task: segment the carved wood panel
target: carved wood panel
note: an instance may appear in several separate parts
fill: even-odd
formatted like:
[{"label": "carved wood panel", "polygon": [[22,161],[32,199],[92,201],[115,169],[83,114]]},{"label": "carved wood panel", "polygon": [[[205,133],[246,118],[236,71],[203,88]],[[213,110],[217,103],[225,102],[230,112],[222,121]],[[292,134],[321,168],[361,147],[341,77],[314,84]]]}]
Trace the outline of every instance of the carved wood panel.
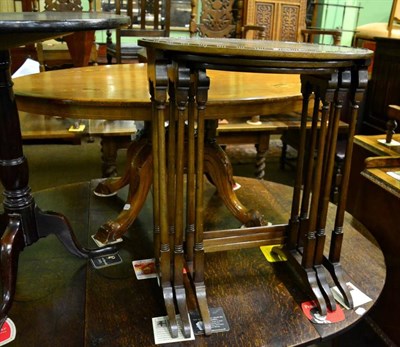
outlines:
[{"label": "carved wood panel", "polygon": [[269,40],[290,41],[300,41],[300,31],[305,28],[306,10],[306,0],[245,0],[243,25],[261,25],[267,28],[265,38]]},{"label": "carved wood panel", "polygon": [[198,29],[201,35],[205,37],[216,37],[220,38],[225,37],[235,37],[235,27],[233,13],[233,0],[202,0],[202,9],[200,19],[200,24],[198,25]]},{"label": "carved wood panel", "polygon": [[82,11],[82,7],[81,0],[45,0],[45,10],[48,11],[59,11],[61,12],[66,11],[71,12],[69,11],[74,11],[78,12]]}]

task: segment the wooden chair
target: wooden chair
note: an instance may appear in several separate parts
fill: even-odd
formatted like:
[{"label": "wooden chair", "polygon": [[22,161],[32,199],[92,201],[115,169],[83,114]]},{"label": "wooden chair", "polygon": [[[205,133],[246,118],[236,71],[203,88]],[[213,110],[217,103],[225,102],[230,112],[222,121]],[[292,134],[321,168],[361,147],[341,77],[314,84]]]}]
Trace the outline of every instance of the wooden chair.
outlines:
[{"label": "wooden chair", "polygon": [[371,23],[367,24],[357,27],[353,39],[353,46],[357,47],[361,45],[363,41],[374,41],[374,38],[377,37],[400,38],[400,28],[399,24],[400,18],[400,2],[397,0],[393,0],[388,22],[386,23]]},{"label": "wooden chair", "polygon": [[[310,29],[306,27],[307,0],[247,0],[243,1],[223,0],[199,0],[194,0],[192,4],[191,22],[189,26],[190,36],[195,36],[219,38],[225,37],[230,38],[262,39],[284,41],[302,41],[313,42],[317,35],[329,35],[333,37],[333,43],[340,44],[341,30]],[[255,173],[257,178],[264,178],[265,156],[268,149],[269,133],[267,138],[258,136],[255,140],[254,136],[248,136],[249,141],[255,141],[257,152]],[[260,116],[254,116],[243,122],[243,131],[253,135],[257,134],[249,129],[249,124],[261,127],[264,123],[260,121]],[[218,133],[224,134],[224,140],[227,144],[232,143],[237,143],[237,139],[233,142],[228,138],[230,134],[237,137],[235,132],[225,132],[223,128],[230,127],[222,123],[218,125]],[[272,134],[278,132],[270,126],[266,126]],[[283,115],[282,122],[284,123],[288,115]],[[264,139],[263,142],[257,139]]]},{"label": "wooden chair", "polygon": [[[37,60],[37,55],[36,48],[34,44],[30,44],[20,47],[10,49],[12,59],[11,60],[11,72],[12,74],[21,67],[28,57],[32,59]],[[13,7],[14,12],[34,12],[38,11],[39,7],[38,0],[13,0],[14,9]]]},{"label": "wooden chair", "polygon": [[[93,63],[97,63],[97,50],[95,42],[95,31],[89,31],[87,32],[79,32],[53,40],[49,40],[36,44],[37,55],[42,71],[56,67],[72,66],[77,67],[87,66],[89,62]],[[44,11],[56,11],[60,12],[81,11],[83,10],[81,0],[68,0],[67,2],[64,0],[45,0],[44,7]],[[88,0],[89,4],[89,11],[93,11],[93,0]]]},{"label": "wooden chair", "polygon": [[[333,37],[333,44],[338,45],[341,39],[341,31],[328,29],[310,28],[306,27],[307,0],[251,0],[239,1],[225,0],[219,1],[205,0],[201,0],[201,7],[197,1],[192,2],[192,19],[189,28],[191,36],[199,35],[206,37],[221,37],[255,39],[277,40],[282,41],[298,41],[313,42],[316,36],[321,35],[328,35]],[[201,13],[198,21],[197,14],[201,8]]]},{"label": "wooden chair", "polygon": [[139,58],[140,53],[145,51],[134,42],[130,43],[121,42],[123,37],[165,37],[169,36],[170,30],[170,16],[171,0],[149,0],[145,1],[137,0],[108,0],[107,3],[103,3],[103,11],[115,11],[116,14],[127,14],[131,19],[131,24],[128,28],[116,29],[115,33],[116,39],[115,43],[112,42],[112,35],[110,31],[107,32],[107,59],[108,63],[112,63],[112,58],[115,57],[118,64],[125,60],[135,60]]}]

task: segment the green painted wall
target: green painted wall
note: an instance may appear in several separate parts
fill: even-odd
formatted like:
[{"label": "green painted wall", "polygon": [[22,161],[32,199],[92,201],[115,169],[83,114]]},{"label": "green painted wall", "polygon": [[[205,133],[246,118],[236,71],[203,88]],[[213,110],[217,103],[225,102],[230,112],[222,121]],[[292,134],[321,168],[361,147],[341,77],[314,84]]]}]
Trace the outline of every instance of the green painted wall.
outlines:
[{"label": "green painted wall", "polygon": [[392,0],[317,0],[325,5],[319,10],[319,21],[318,26],[325,28],[339,28],[343,30],[342,44],[347,46],[351,45],[353,34],[356,27],[364,24],[378,22],[387,22],[389,17],[392,4]]},{"label": "green painted wall", "polygon": [[370,23],[379,22],[387,22],[389,18],[392,4],[392,0],[361,0],[361,6],[363,7],[360,11],[359,25]]}]

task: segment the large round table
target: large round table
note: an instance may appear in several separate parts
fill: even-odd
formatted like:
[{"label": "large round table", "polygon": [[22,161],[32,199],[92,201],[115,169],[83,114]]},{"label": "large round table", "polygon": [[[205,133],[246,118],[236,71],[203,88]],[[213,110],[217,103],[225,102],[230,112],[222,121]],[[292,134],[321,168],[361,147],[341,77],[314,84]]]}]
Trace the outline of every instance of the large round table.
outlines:
[{"label": "large round table", "polygon": [[[152,200],[149,198],[137,219],[124,236],[118,252],[122,259],[123,263],[101,269],[95,269],[90,262],[71,256],[59,243],[54,236],[41,240],[21,253],[17,292],[10,316],[17,328],[15,346],[29,346],[34,340],[36,345],[58,347],[91,345],[114,346],[155,346],[151,318],[165,316],[157,278],[137,280],[131,261],[153,258],[152,213]],[[209,336],[197,335],[194,341],[184,342],[184,346],[233,346],[276,347],[314,344],[332,339],[360,322],[363,317],[354,310],[344,310],[345,320],[331,324],[314,324],[302,313],[301,304],[309,299],[291,272],[288,262],[268,262],[260,249],[256,248],[207,253],[205,273],[210,308],[222,308],[231,330],[213,334]],[[63,211],[70,221],[78,240],[85,246],[95,245],[91,236],[97,231],[99,219],[114,218],[123,205],[128,190],[121,190],[115,198],[105,200],[92,194],[99,180],[47,189],[34,194],[35,199],[43,208]],[[386,270],[383,254],[366,229],[350,215],[346,213],[345,222],[346,231],[341,262],[345,271],[345,280],[352,283],[373,300],[359,307],[367,313],[376,302],[384,286]],[[234,177],[243,186],[238,192],[240,199],[246,204],[253,204],[273,223],[283,223],[288,220],[293,188],[281,184],[248,178]],[[212,185],[206,184],[204,197],[206,230],[240,227],[239,222],[232,218]],[[329,214],[329,228],[334,224],[335,208],[331,204]],[[188,310],[196,310],[195,304],[192,300]],[[188,284],[189,293],[192,287]]]}]

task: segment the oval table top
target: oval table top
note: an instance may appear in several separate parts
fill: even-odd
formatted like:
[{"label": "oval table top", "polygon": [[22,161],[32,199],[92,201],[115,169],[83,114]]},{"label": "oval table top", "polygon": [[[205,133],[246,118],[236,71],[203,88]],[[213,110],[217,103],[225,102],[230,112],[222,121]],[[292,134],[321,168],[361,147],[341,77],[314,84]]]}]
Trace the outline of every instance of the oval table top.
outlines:
[{"label": "oval table top", "polygon": [[96,30],[116,28],[129,25],[130,21],[129,17],[106,13],[88,12],[62,12],[47,11],[43,12],[26,12],[0,13],[0,50],[16,47],[26,44],[32,43],[59,36],[63,34],[81,31]]},{"label": "oval table top", "polygon": [[[14,90],[19,110],[44,115],[89,119],[120,119],[151,120],[151,107],[146,64],[117,64],[86,67],[52,71],[20,77],[14,79]],[[266,115],[281,112],[287,112],[300,111],[302,100],[300,78],[297,74],[263,74],[209,70],[208,74],[211,80],[209,95],[206,111],[206,118],[242,117],[262,114]]]},{"label": "oval table top", "polygon": [[[179,54],[179,58],[183,60],[188,60],[201,62],[205,61],[204,57],[207,56],[207,63],[211,63],[210,57],[219,57],[223,59],[225,63],[230,64],[237,65],[237,60],[243,58],[242,63],[253,65],[258,64],[262,65],[261,60],[274,60],[277,66],[284,62],[290,64],[298,66],[300,61],[306,61],[313,62],[314,67],[321,63],[321,66],[329,67],[340,66],[343,61],[350,60],[367,59],[372,57],[373,52],[366,49],[331,45],[315,44],[300,42],[292,42],[261,40],[214,38],[182,38],[165,37],[161,38],[143,38],[138,41],[139,45],[152,49],[163,51],[172,54]],[[302,65],[306,68],[312,65]],[[236,61],[230,58],[237,57]],[[199,60],[194,57],[199,55]],[[258,58],[260,62],[255,62]]]}]

